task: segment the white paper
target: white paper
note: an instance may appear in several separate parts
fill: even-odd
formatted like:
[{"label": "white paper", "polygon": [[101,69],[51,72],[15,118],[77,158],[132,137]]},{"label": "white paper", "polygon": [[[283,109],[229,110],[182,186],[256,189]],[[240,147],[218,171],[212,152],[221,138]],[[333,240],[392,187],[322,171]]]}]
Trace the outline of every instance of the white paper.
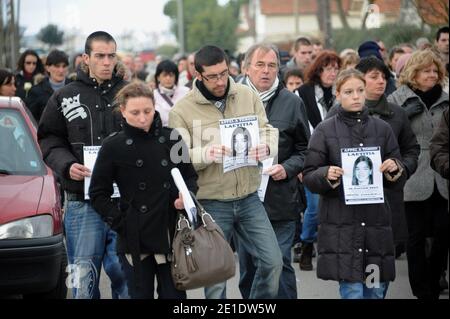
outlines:
[{"label": "white paper", "polygon": [[[92,173],[93,171],[98,154],[99,150],[100,150],[101,146],[85,146],[83,147],[84,159],[84,166],[91,170]],[[84,180],[84,187],[85,199],[89,201],[89,188],[91,180],[91,177],[86,177]],[[113,185],[114,191],[113,196],[112,194],[111,198],[119,198],[120,196],[119,190],[117,185],[115,182]]]},{"label": "white paper", "polygon": [[380,147],[367,147],[365,148],[355,148],[341,149],[341,153],[342,167],[344,171],[343,180],[344,193],[346,205],[369,204],[384,203],[383,178],[382,174],[379,169],[382,165]]},{"label": "white paper", "polygon": [[171,174],[177,187],[179,191],[182,195],[184,206],[191,224],[195,223],[197,219],[197,209],[192,198],[190,193],[180,172],[178,168],[174,168],[171,170]]},{"label": "white paper", "polygon": [[259,143],[259,128],[257,116],[250,116],[246,117],[219,120],[221,139],[221,143],[232,150],[232,156],[224,156],[223,163],[223,172],[225,173],[246,166],[257,166],[258,162],[256,160],[248,158],[248,153],[252,147],[256,147]]},{"label": "white paper", "polygon": [[261,176],[261,181],[260,185],[258,189],[258,195],[262,203],[263,202],[264,202],[265,195],[267,190],[268,183],[270,178],[270,175],[266,174],[267,169],[274,165],[274,158],[269,158],[261,162],[263,164]]}]

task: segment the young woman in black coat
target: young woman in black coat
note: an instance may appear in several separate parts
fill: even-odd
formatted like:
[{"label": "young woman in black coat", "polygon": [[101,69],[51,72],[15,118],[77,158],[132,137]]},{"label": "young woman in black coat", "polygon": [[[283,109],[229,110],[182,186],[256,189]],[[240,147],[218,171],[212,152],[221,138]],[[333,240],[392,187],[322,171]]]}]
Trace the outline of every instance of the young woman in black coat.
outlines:
[{"label": "young woman in black coat", "polygon": [[[188,158],[180,162],[175,157],[182,155],[171,151],[174,145],[183,146],[181,138],[171,139],[172,129],[164,128],[159,114],[155,110],[153,93],[145,84],[133,83],[124,87],[117,95],[117,101],[124,119],[122,132],[114,133],[104,141],[93,171],[89,192],[93,207],[118,234],[117,251],[127,278],[131,298],[154,299],[154,281],[156,276],[158,284],[157,291],[160,298],[178,299],[187,297],[185,293],[175,289],[170,272],[170,261],[171,245],[175,228],[177,210],[183,209],[182,199],[178,197],[178,192],[170,173],[171,169],[178,167],[189,189],[195,193],[197,189],[197,175]],[[121,196],[119,207],[111,199],[114,182],[117,183]],[[187,151],[186,146],[180,149]]]},{"label": "young woman in black coat", "polygon": [[393,235],[391,225],[391,213],[387,203],[358,205],[346,205],[342,183],[342,176],[353,172],[344,172],[341,157],[341,148],[380,147],[382,166],[372,168],[383,172],[383,185],[385,192],[404,185],[405,173],[397,140],[388,124],[382,120],[369,116],[369,112],[365,105],[365,81],[362,73],[355,70],[345,70],[339,74],[336,85],[336,98],[341,104],[336,115],[319,124],[311,137],[303,171],[304,183],[312,192],[320,194],[318,245],[317,276],[322,279],[339,281],[341,297],[356,299],[368,298],[373,299],[384,298],[387,287],[386,283],[395,279],[395,264]]},{"label": "young woman in black coat", "polygon": [[[417,170],[420,149],[415,134],[412,129],[407,115],[404,109],[395,103],[388,102],[384,93],[387,83],[386,79],[390,76],[389,71],[384,62],[373,56],[362,58],[355,68],[363,73],[366,82],[365,91],[366,98],[365,103],[369,111],[370,115],[381,119],[390,125],[398,141],[407,179]],[[391,209],[392,215],[392,225],[394,236],[394,240],[396,247],[396,258],[405,252],[408,235],[403,197],[403,188],[396,191],[391,191],[386,194],[386,199]],[[337,113],[337,108],[333,107],[326,116],[331,117]]]}]

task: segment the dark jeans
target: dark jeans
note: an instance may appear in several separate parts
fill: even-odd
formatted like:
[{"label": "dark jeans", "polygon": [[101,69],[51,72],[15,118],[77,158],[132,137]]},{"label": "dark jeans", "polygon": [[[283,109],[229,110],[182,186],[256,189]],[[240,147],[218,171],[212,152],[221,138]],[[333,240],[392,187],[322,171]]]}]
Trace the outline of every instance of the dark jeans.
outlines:
[{"label": "dark jeans", "polygon": [[[297,293],[295,271],[291,264],[292,260],[291,256],[291,246],[295,233],[296,221],[278,221],[280,222],[271,221],[271,223],[278,241],[279,246],[283,256],[283,267],[279,282],[278,299],[297,299]],[[243,245],[239,244],[238,248],[240,267],[240,278],[239,287],[241,294],[244,299],[249,299],[250,293],[255,275],[256,269],[255,265],[256,261],[249,252],[246,251]]]},{"label": "dark jeans", "polygon": [[138,289],[135,285],[135,277],[134,268],[123,254],[119,254],[119,258],[125,272],[128,284],[128,289],[131,299],[154,299],[154,289],[155,275],[157,280],[157,287],[158,299],[186,299],[186,292],[177,290],[173,282],[171,275],[170,263],[157,264],[153,255],[148,256],[141,261],[141,284]]},{"label": "dark jeans", "polygon": [[407,253],[409,276],[410,284],[414,295],[418,298],[439,298],[439,281],[448,253],[448,232],[449,228],[448,201],[443,198],[435,186],[435,190],[430,198],[424,201],[416,202],[405,202],[405,209],[409,235],[407,245]]}]

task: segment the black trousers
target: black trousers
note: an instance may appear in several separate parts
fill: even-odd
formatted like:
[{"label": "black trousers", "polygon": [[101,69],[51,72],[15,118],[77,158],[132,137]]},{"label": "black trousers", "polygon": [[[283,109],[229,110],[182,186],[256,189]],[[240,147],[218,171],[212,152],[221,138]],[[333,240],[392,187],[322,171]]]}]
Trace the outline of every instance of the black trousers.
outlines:
[{"label": "black trousers", "polygon": [[418,298],[434,299],[439,298],[439,281],[442,271],[446,268],[449,248],[448,244],[449,224],[448,201],[443,198],[438,191],[436,184],[434,191],[431,197],[424,201],[416,202],[405,202],[405,211],[409,234],[407,245],[407,254],[409,278],[413,294]]},{"label": "black trousers", "polygon": [[141,284],[138,289],[135,284],[135,276],[134,267],[130,265],[130,264],[124,254],[120,254],[119,258],[124,270],[127,281],[129,293],[131,299],[154,299],[155,289],[154,291],[155,275],[157,280],[157,289],[158,299],[186,299],[186,292],[177,290],[173,282],[171,275],[170,263],[157,264],[153,255],[148,256],[141,261]]}]

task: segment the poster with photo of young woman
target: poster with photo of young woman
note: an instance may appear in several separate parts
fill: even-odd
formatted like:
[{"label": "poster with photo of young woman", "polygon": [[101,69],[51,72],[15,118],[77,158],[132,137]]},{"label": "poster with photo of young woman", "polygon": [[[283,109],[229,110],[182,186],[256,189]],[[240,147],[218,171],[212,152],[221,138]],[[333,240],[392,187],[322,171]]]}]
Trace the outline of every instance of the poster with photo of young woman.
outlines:
[{"label": "poster with photo of young woman", "polygon": [[223,166],[224,170],[224,173],[246,166],[257,166],[258,164],[256,160],[250,158],[248,155],[251,148],[259,144],[259,131],[258,120],[256,116],[251,116],[247,117],[244,117],[220,120],[220,131],[222,144],[231,149],[231,156],[224,156]]},{"label": "poster with photo of young woman", "polygon": [[344,171],[343,182],[345,201],[347,205],[384,203],[383,180],[383,176],[379,169],[381,166],[381,158],[380,147],[367,147],[365,148],[352,148],[342,149],[341,152],[342,166]]}]

